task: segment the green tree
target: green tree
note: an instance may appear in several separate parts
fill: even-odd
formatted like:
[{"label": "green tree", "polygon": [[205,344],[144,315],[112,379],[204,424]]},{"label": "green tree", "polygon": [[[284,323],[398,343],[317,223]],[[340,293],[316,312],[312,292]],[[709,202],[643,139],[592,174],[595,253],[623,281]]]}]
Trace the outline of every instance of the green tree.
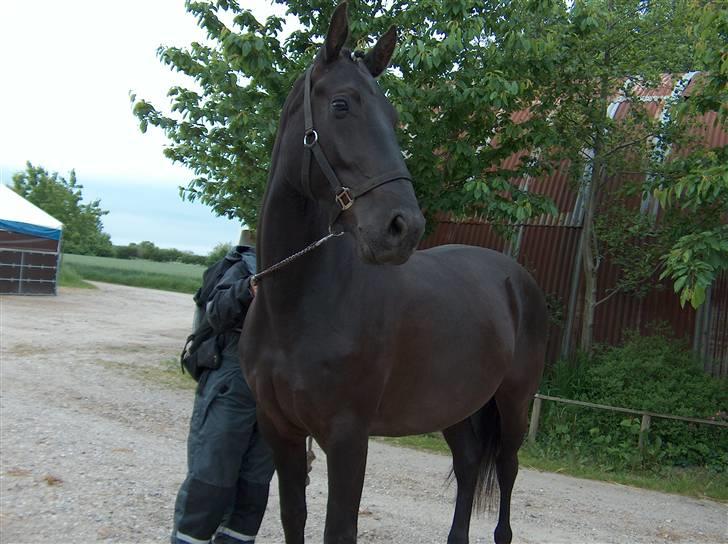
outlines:
[{"label": "green tree", "polygon": [[206,258],[206,264],[211,265],[215,264],[218,261],[226,256],[235,246],[234,244],[227,242],[220,242],[214,246]]},{"label": "green tree", "polygon": [[[596,277],[609,240],[600,239],[595,224],[600,204],[613,199],[609,191],[614,177],[629,172],[655,180],[664,167],[664,150],[681,138],[681,127],[670,118],[655,118],[639,91],[660,82],[660,74],[710,68],[710,61],[695,57],[695,39],[690,33],[699,12],[691,0],[511,0],[422,0],[418,2],[350,0],[350,47],[364,50],[393,24],[399,28],[399,38],[391,69],[379,80],[401,116],[400,138],[421,204],[430,216],[438,212],[485,218],[508,235],[510,227],[556,209],[549,200],[513,183],[514,178],[538,177],[569,160],[573,180],[585,203],[581,254],[586,283],[581,347],[590,349],[597,290]],[[218,213],[255,226],[281,107],[293,83],[311,61],[322,41],[337,0],[277,0],[297,29],[284,35],[282,17],[272,16],[261,22],[234,0],[187,1],[186,7],[206,32],[209,41],[184,47],[161,47],[157,53],[164,64],[191,77],[191,86],[170,88],[171,113],[131,96],[143,132],[151,125],[163,129],[171,143],[164,154],[190,168],[196,175],[181,191],[183,198],[202,201]],[[629,103],[629,114],[618,122],[606,115],[608,105],[616,98]],[[704,44],[717,37],[714,26],[706,26]],[[507,160],[518,152],[520,161]]]},{"label": "green tree", "polygon": [[[542,131],[548,138],[541,147],[539,160],[554,164],[567,160],[571,166],[571,176],[583,204],[582,232],[579,246],[584,282],[580,348],[585,351],[591,350],[595,309],[613,294],[622,291],[644,293],[646,284],[661,267],[660,257],[691,224],[677,212],[658,219],[649,194],[640,199],[644,179],[649,184],[664,174],[667,152],[685,137],[686,126],[675,122],[671,115],[655,115],[655,100],[649,97],[649,90],[668,84],[679,98],[681,84],[676,78],[665,82],[663,74],[677,74],[701,67],[688,29],[695,16],[689,1],[673,0],[578,0],[570,4],[561,4],[550,20],[540,23],[521,13],[511,21],[519,27],[518,34],[528,37],[545,32],[553,37],[553,48],[541,69],[533,71],[538,100],[530,109],[531,115],[547,123],[552,132]],[[622,267],[622,277],[613,291],[599,300],[597,280],[599,268],[607,254]],[[674,109],[676,100],[668,99],[663,106],[667,113]],[[522,51],[526,59],[533,56],[527,51]]]},{"label": "green tree", "polygon": [[82,203],[82,187],[77,181],[75,171],[71,171],[67,180],[56,172],[51,174],[42,167],[34,166],[28,161],[25,171],[13,174],[13,189],[19,194],[63,223],[63,250],[68,253],[107,256],[112,254],[112,246],[109,235],[103,232],[102,217],[109,212],[101,209],[100,200]]},{"label": "green tree", "polygon": [[[535,91],[506,53],[500,52],[489,37],[503,32],[512,8],[501,2],[425,0],[413,3],[362,1],[350,2],[350,47],[365,49],[394,23],[400,30],[399,44],[392,63],[393,69],[380,80],[399,113],[402,123],[400,137],[421,203],[428,212],[449,211],[461,216],[477,214],[504,226],[555,209],[548,200],[508,183],[508,178],[526,173],[536,174],[536,164],[526,159],[506,170],[500,162],[519,149],[533,149],[539,142],[542,119],[513,124],[510,115],[527,107],[535,98]],[[143,132],[151,125],[163,129],[172,144],[164,151],[168,157],[189,167],[196,175],[182,191],[183,198],[203,201],[218,214],[241,219],[248,225],[255,225],[281,108],[293,83],[312,60],[324,38],[330,16],[338,2],[331,0],[280,0],[299,28],[284,37],[281,18],[273,16],[261,22],[234,0],[186,2],[187,9],[207,33],[209,41],[184,47],[161,47],[157,53],[164,64],[191,77],[196,85],[170,88],[171,114],[165,114],[151,103],[131,97]],[[534,48],[548,47],[536,36]],[[489,145],[498,136],[498,146]]]},{"label": "green tree", "polygon": [[708,130],[728,132],[728,7],[725,2],[693,2],[698,16],[690,28],[691,37],[696,41],[697,59],[705,73],[698,80],[690,98],[676,107],[676,123],[691,127],[699,127],[691,132],[697,142],[688,142],[674,160],[669,163],[662,176],[654,179],[647,189],[652,191],[664,207],[680,210],[695,219],[663,257],[665,268],[661,276],[671,278],[683,304],[689,300],[695,309],[704,302],[707,290],[720,273],[728,270],[728,226],[725,221],[728,214],[728,146],[709,148],[701,144]]},{"label": "green tree", "polygon": [[153,242],[144,240],[138,243],[137,248],[137,257],[141,259],[160,261],[160,257],[160,249]]}]

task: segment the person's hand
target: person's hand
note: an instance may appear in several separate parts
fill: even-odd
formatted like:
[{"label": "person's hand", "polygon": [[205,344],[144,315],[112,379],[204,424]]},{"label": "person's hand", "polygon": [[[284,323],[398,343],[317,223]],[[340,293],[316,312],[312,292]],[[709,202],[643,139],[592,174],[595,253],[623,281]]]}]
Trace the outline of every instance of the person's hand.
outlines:
[{"label": "person's hand", "polygon": [[258,286],[257,282],[250,281],[250,291],[254,298],[257,294]]}]

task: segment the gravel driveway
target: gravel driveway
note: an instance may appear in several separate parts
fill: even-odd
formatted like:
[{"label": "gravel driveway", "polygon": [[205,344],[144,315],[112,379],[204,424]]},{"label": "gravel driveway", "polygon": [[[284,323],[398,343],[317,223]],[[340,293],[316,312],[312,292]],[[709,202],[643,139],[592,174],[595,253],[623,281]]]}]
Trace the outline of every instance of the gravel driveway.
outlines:
[{"label": "gravel driveway", "polygon": [[[192,302],[189,295],[97,283],[98,290],[61,289],[58,297],[0,297],[0,542],[9,543],[167,542],[174,496],[185,472],[185,439],[194,390],[165,382],[170,360],[176,357],[191,322]],[[514,490],[512,524],[517,543],[652,543],[665,542],[728,543],[728,508],[722,504],[522,469]],[[451,463],[447,457],[397,448],[372,440],[360,517],[360,543],[445,543],[453,508],[454,488],[443,485]],[[325,464],[320,451],[309,489],[308,541],[322,541],[326,486]],[[270,507],[257,542],[283,542],[278,509],[277,485],[273,482]],[[492,542],[494,515],[474,519],[470,542]]]}]

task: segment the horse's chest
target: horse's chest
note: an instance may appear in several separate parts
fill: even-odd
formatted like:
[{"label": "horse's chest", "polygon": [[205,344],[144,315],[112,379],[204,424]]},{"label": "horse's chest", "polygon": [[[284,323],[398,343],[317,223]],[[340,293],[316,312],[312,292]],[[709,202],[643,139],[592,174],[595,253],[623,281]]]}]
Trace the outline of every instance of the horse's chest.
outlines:
[{"label": "horse's chest", "polygon": [[258,389],[266,392],[270,398],[260,398],[261,402],[275,405],[276,409],[282,411],[289,420],[301,420],[303,414],[335,413],[355,399],[364,406],[376,403],[377,396],[384,388],[382,373],[376,371],[377,364],[366,350],[354,349],[354,342],[341,337],[321,337],[310,335],[303,336],[283,347],[263,343],[256,362],[255,380],[259,383],[267,383],[268,387]]},{"label": "horse's chest", "polygon": [[366,357],[357,351],[328,343],[323,339],[310,339],[310,341],[291,346],[285,350],[277,350],[272,356],[264,357],[265,361],[261,366],[266,368],[270,376],[292,390],[297,390],[301,389],[317,391],[326,389],[331,393],[335,393],[338,386],[364,379],[367,374],[365,361]]}]

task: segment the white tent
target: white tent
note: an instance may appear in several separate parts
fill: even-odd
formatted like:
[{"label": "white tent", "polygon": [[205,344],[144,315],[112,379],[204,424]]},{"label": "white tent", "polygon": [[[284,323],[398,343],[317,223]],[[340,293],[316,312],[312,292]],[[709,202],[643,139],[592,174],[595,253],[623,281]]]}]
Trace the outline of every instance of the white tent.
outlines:
[{"label": "white tent", "polygon": [[0,183],[0,294],[56,294],[63,224],[6,186]]}]

